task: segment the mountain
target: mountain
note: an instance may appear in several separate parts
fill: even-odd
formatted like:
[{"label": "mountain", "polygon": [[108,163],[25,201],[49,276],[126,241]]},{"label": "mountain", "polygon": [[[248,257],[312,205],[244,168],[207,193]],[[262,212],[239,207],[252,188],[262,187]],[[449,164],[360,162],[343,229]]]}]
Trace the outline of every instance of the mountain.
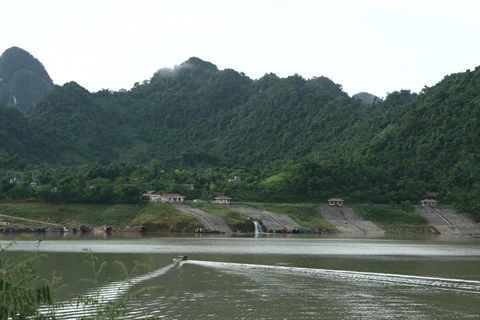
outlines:
[{"label": "mountain", "polygon": [[360,100],[363,104],[371,104],[378,103],[382,101],[382,99],[372,94],[365,92],[361,92],[354,95],[353,94],[353,98]]},{"label": "mountain", "polygon": [[[480,128],[477,124],[480,120],[480,66],[473,70],[447,76],[435,86],[425,89],[417,96],[409,95],[405,92],[391,101],[387,98],[384,104],[390,103],[389,120],[371,141],[367,149],[370,150],[369,160],[381,169],[395,172],[398,183],[406,188],[421,181],[425,190],[441,191],[445,199],[454,199],[480,211],[480,201],[477,200],[480,188],[477,178],[480,174]],[[404,107],[398,107],[399,100],[406,103]]]},{"label": "mountain", "polygon": [[232,69],[220,70],[212,63],[194,57],[171,69],[160,69],[148,80],[136,84],[130,90],[89,92],[75,82],[53,87],[23,115],[11,107],[1,106],[0,157],[4,162],[17,156],[26,163],[45,162],[49,164],[82,165],[95,162],[106,164],[119,161],[145,165],[155,158],[166,165],[188,168],[231,168],[235,167],[252,168],[272,177],[266,178],[262,185],[281,198],[288,196],[288,190],[295,190],[297,200],[320,199],[335,193],[353,199],[386,203],[416,200],[426,190],[438,192],[443,199],[480,211],[480,201],[476,200],[480,191],[476,177],[480,176],[480,131],[478,123],[480,116],[480,67],[474,70],[447,76],[436,85],[417,94],[406,90],[392,92],[382,101],[366,105],[358,97],[350,97],[335,83],[326,77],[306,79],[298,75],[281,78],[272,73],[255,80]]},{"label": "mountain", "polygon": [[212,64],[197,58],[192,58],[173,69],[160,70],[148,81],[135,85],[130,91],[89,93],[81,87],[71,84],[55,88],[41,99],[27,114],[31,122],[40,126],[43,134],[54,139],[59,137],[59,158],[68,163],[81,163],[91,161],[107,162],[117,158],[143,162],[156,157],[168,162],[181,160],[191,165],[204,161],[252,164],[292,158],[298,159],[312,152],[330,151],[334,153],[343,152],[332,147],[331,140],[338,138],[340,132],[368,115],[370,108],[358,108],[359,104],[342,91],[339,85],[324,77],[307,80],[297,75],[282,79],[270,73],[258,80],[252,80],[243,74],[231,69],[219,70]]},{"label": "mountain", "polygon": [[74,82],[69,82],[62,86],[56,86],[44,95],[42,99],[32,106],[26,114],[31,124],[35,124],[41,134],[46,137],[55,147],[56,162],[60,164],[77,164],[97,161],[103,163],[108,163],[118,158],[120,150],[129,147],[134,135],[126,125],[125,120],[126,116],[122,112],[112,92],[105,90],[93,94]]},{"label": "mountain", "polygon": [[17,47],[13,47],[6,50],[0,57],[0,103],[8,105],[16,105],[23,113],[47,91],[53,87],[53,82],[42,64],[28,52]]},{"label": "mountain", "polygon": [[[156,158],[169,162],[181,161],[190,165],[203,162],[257,165],[292,159],[297,160],[307,157],[336,159],[340,158],[357,159],[377,154],[376,160],[386,146],[393,148],[390,137],[407,123],[406,119],[418,117],[411,114],[436,91],[431,88],[418,95],[405,90],[389,94],[385,100],[372,104],[364,104],[357,98],[352,98],[342,91],[341,86],[324,77],[305,79],[298,75],[282,78],[268,73],[256,81],[232,69],[220,70],[212,63],[193,57],[172,69],[160,69],[148,80],[137,84],[129,90],[89,92],[74,82],[55,87],[41,98],[27,113],[28,122],[37,126],[38,132],[53,144],[58,163],[77,164],[97,161],[107,163],[117,159],[141,163]],[[413,146],[424,137],[408,132],[395,139],[411,139],[409,146]],[[433,111],[435,106],[427,104],[421,116]],[[466,89],[461,86],[456,88],[457,96]],[[445,133],[457,130],[458,126],[451,126]],[[445,95],[451,96],[451,88],[445,88]],[[445,79],[435,87],[445,87]],[[438,129],[427,126],[427,132]],[[466,114],[465,119],[474,118],[471,114]],[[455,78],[464,76],[460,74],[449,76]],[[444,121],[453,122],[448,116]],[[478,87],[474,82],[468,86]]]}]

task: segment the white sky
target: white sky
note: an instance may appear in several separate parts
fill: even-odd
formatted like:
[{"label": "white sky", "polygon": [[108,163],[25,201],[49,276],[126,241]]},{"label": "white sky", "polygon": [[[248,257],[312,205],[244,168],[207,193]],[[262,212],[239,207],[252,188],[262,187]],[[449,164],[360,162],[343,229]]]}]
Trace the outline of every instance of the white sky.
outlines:
[{"label": "white sky", "polygon": [[474,0],[294,0],[244,0],[240,1],[190,0],[151,1],[147,0],[126,1],[94,0],[0,0],[0,53],[13,45],[25,49],[42,62],[56,84],[61,84],[73,80],[89,90],[132,88],[133,84],[150,78],[156,70],[165,67],[173,67],[194,56],[215,64],[221,69],[232,68],[255,80],[270,71],[284,77],[297,73],[306,78],[325,76],[342,85],[345,91],[351,95],[365,90],[383,98],[389,92],[406,88],[418,93],[424,86],[432,86],[449,74],[473,69],[480,64],[480,1]]}]

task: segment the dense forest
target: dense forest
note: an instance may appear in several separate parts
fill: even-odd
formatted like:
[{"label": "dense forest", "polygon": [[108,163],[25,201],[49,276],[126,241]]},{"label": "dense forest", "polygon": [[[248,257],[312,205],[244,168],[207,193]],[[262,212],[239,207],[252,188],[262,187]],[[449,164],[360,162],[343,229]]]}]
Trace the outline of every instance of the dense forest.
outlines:
[{"label": "dense forest", "polygon": [[[282,78],[270,73],[254,81],[242,73],[230,69],[220,70],[213,64],[197,58],[191,58],[174,68],[157,70],[150,79],[133,85],[130,90],[89,92],[74,81],[45,91],[37,101],[25,109],[7,102],[0,106],[0,199],[38,198],[47,201],[118,203],[139,201],[143,191],[181,192],[192,198],[208,198],[218,192],[226,193],[238,200],[319,202],[335,195],[353,202],[416,204],[426,191],[439,191],[439,200],[480,218],[480,187],[478,183],[480,134],[477,124],[480,112],[480,68],[447,76],[435,86],[425,88],[417,94],[404,90],[389,93],[384,100],[364,93],[351,97],[343,91],[341,86],[324,77],[306,79],[298,75]],[[183,184],[187,179],[194,179],[196,183],[193,191]],[[243,180],[237,184],[227,182],[236,174]]]}]

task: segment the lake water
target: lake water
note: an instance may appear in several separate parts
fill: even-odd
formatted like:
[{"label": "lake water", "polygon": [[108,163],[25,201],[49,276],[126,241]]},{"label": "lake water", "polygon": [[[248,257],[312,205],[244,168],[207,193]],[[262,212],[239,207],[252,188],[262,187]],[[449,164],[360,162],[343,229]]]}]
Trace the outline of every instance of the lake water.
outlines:
[{"label": "lake water", "polygon": [[[114,235],[106,238],[70,236],[63,238],[54,236],[43,238],[39,248],[49,256],[43,265],[42,274],[62,270],[67,287],[60,291],[63,300],[68,301],[79,295],[93,294],[87,285],[78,283],[79,278],[91,278],[91,273],[83,261],[88,258],[82,249],[88,248],[102,261],[108,261],[102,281],[110,276],[111,282],[102,286],[99,295],[109,300],[141,288],[161,286],[163,292],[151,292],[132,302],[129,317],[137,319],[146,314],[163,319],[349,319],[480,319],[480,239],[462,239],[414,238],[395,239],[389,238],[359,239],[318,236],[283,235],[248,237],[166,237],[158,236],[130,237]],[[123,277],[113,264],[114,261],[122,261],[130,270],[137,261],[149,265],[151,269],[133,277],[131,283],[121,283]],[[57,311],[60,319],[77,319],[93,310],[79,310],[73,306],[64,306]],[[14,260],[25,251],[35,250],[35,240],[19,241],[7,254]],[[175,264],[171,259],[178,255],[188,255],[190,260]],[[4,235],[0,242],[4,245],[11,239]]]}]

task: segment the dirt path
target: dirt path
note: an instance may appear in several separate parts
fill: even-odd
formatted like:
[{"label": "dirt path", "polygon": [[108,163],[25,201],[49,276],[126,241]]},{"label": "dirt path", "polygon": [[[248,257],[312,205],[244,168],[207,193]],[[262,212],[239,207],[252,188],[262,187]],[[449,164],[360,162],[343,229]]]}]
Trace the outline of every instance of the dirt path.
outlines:
[{"label": "dirt path", "polygon": [[61,227],[63,225],[59,224],[42,221],[31,219],[22,218],[8,215],[0,214],[0,217],[3,218],[19,220],[30,222],[37,223],[42,225],[55,226]]},{"label": "dirt path", "polygon": [[364,220],[363,218],[355,214],[352,208],[344,206],[340,207],[336,206],[325,205],[321,205],[320,210],[323,217],[336,227],[336,228],[340,233],[354,235],[361,235],[378,236],[385,235],[385,231],[384,231],[369,221]]}]

